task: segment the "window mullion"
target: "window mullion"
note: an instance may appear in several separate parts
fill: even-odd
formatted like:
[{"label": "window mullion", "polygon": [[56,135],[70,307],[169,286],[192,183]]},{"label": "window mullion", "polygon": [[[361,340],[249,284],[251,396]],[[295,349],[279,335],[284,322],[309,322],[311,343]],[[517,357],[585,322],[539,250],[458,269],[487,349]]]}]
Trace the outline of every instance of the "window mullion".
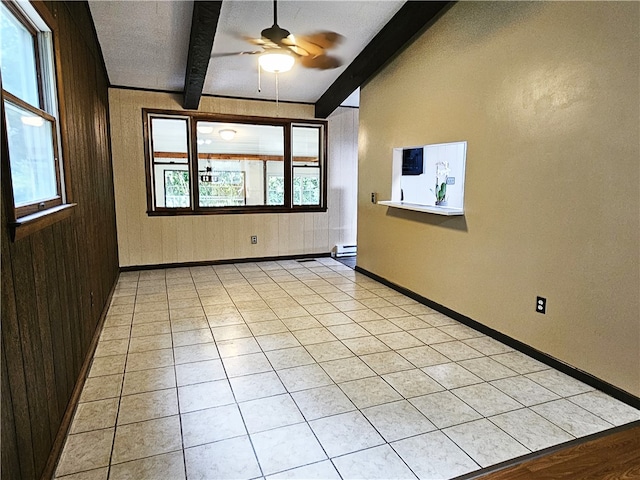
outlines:
[{"label": "window mullion", "polygon": [[293,170],[292,163],[292,150],[291,146],[292,140],[292,126],[291,121],[284,125],[284,200],[285,208],[291,209],[293,205],[293,195],[292,174]]},{"label": "window mullion", "polygon": [[197,118],[191,117],[188,123],[189,133],[187,137],[189,142],[188,148],[189,154],[188,162],[190,174],[191,208],[194,212],[200,210],[199,179],[199,163],[197,137],[197,127],[196,129]]}]

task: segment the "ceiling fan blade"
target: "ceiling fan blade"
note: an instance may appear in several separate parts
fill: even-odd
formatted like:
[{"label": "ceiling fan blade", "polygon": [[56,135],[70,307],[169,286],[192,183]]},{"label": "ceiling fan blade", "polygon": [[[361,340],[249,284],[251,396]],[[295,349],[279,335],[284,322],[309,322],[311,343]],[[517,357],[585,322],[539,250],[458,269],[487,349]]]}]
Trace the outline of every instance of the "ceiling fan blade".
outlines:
[{"label": "ceiling fan blade", "polygon": [[326,49],[330,49],[341,43],[345,37],[340,34],[336,32],[328,31],[322,31],[309,35],[299,36],[300,40],[316,45],[321,48]]},{"label": "ceiling fan blade", "polygon": [[342,65],[342,61],[338,58],[333,56],[326,55],[322,55],[314,56],[309,55],[300,57],[300,62],[304,67],[309,68],[313,68],[325,70],[326,69],[331,69],[339,67]]},{"label": "ceiling fan blade", "polygon": [[250,55],[254,55],[263,53],[263,51],[259,50],[261,51],[251,51],[229,52],[212,54],[210,58],[218,58],[234,56]]}]

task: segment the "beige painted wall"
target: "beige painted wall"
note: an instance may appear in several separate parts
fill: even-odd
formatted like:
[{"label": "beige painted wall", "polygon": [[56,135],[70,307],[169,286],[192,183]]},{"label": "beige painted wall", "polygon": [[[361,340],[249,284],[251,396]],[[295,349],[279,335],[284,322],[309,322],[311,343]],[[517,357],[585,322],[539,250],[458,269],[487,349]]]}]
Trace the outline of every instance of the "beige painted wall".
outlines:
[{"label": "beige painted wall", "polygon": [[[329,119],[328,186],[328,211],[324,213],[222,215],[166,217],[147,217],[146,210],[145,162],[142,120],[142,108],[181,110],[181,95],[120,89],[110,89],[109,95],[119,257],[121,266],[130,266],[319,253],[328,253],[337,243],[354,241],[356,232],[356,190],[358,110],[342,107]],[[298,104],[279,104],[277,111],[275,103],[203,97],[200,106],[200,111],[228,114],[301,118],[313,118],[313,106]],[[258,245],[250,245],[250,235],[258,235]],[[344,181],[344,174],[350,174],[351,182]]]},{"label": "beige painted wall", "polygon": [[[640,2],[460,2],[361,90],[358,213],[359,266],[515,338],[640,397],[640,243],[639,28]],[[381,200],[390,198],[392,147],[446,142],[468,140],[464,217],[448,217],[397,210],[370,203],[370,192],[378,192]],[[547,315],[535,313],[536,294],[548,298]]]}]

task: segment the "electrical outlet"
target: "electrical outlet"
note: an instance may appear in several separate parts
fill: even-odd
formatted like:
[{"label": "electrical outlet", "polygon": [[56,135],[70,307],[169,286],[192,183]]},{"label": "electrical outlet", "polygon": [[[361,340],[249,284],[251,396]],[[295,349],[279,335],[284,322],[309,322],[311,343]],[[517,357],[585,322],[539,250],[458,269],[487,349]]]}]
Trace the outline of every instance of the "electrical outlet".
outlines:
[{"label": "electrical outlet", "polygon": [[374,192],[372,192],[371,195],[371,202],[375,204],[377,201],[377,194]]},{"label": "electrical outlet", "polygon": [[537,298],[536,305],[536,310],[537,312],[542,314],[546,314],[546,298],[538,296]]},{"label": "electrical outlet", "polygon": [[252,235],[254,236],[251,236],[251,244],[257,244],[258,242],[258,237],[256,235]]}]

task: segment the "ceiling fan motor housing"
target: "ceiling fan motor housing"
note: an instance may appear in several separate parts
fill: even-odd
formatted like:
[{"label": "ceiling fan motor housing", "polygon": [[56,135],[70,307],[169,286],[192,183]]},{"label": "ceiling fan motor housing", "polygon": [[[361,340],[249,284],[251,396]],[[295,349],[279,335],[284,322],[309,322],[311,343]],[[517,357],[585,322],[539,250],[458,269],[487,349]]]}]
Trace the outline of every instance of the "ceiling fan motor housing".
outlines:
[{"label": "ceiling fan motor housing", "polygon": [[281,45],[283,40],[289,36],[290,32],[287,30],[282,28],[276,24],[275,24],[270,27],[266,29],[262,30],[261,34],[263,38],[269,40],[277,45]]}]

